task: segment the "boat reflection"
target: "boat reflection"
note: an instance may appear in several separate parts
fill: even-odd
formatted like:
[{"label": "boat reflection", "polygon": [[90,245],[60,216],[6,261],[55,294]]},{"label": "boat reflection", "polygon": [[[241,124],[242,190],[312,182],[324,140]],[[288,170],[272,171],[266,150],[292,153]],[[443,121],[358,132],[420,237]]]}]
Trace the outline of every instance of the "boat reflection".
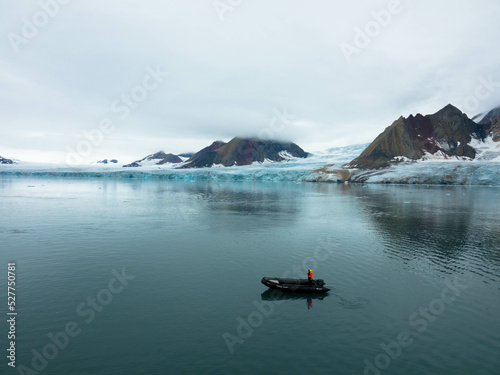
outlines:
[{"label": "boat reflection", "polygon": [[323,300],[330,293],[298,293],[300,292],[294,293],[287,293],[277,290],[268,289],[261,294],[261,299],[265,301],[274,301],[297,300],[305,300],[308,304],[308,308],[312,308],[312,300]]},{"label": "boat reflection", "polygon": [[308,310],[312,308],[313,308],[313,303],[311,297],[307,297],[307,304]]}]

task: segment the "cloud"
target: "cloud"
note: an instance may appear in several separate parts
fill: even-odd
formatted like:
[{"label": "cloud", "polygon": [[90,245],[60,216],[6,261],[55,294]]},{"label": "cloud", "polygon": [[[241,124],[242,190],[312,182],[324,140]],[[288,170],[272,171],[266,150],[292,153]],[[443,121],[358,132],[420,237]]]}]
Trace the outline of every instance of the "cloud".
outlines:
[{"label": "cloud", "polygon": [[[20,157],[30,150],[36,160],[42,152],[63,162],[66,147],[75,147],[85,131],[96,129],[103,118],[113,119],[115,129],[83,159],[87,162],[119,154],[133,160],[163,148],[167,152],[195,151],[217,139],[228,140],[234,136],[268,134],[274,116],[285,107],[295,117],[281,130],[272,132],[276,138],[288,138],[307,150],[322,145],[326,147],[369,141],[401,115],[434,112],[450,102],[466,111],[464,101],[474,93],[482,78],[500,81],[500,52],[495,48],[500,30],[496,17],[500,10],[500,4],[493,0],[485,0],[481,4],[458,0],[451,5],[429,1],[400,1],[398,6],[401,11],[386,17],[393,1],[360,1],[353,3],[340,3],[323,0],[312,3],[296,0],[268,2],[261,0],[243,2],[225,13],[223,22],[213,7],[213,1],[165,2],[157,0],[145,2],[71,2],[61,7],[16,54],[7,36],[10,32],[21,35],[25,19],[31,20],[42,8],[39,2],[5,4],[0,18],[1,34],[5,36],[0,43],[0,117],[4,136],[0,140],[0,156]],[[112,104],[140,84],[150,66],[161,66],[170,75],[122,120],[112,110]],[[347,60],[341,48],[342,43],[353,45],[360,30],[371,35],[367,44]],[[500,104],[500,90],[495,89],[472,110],[479,112]],[[28,134],[43,134],[36,148]]]}]

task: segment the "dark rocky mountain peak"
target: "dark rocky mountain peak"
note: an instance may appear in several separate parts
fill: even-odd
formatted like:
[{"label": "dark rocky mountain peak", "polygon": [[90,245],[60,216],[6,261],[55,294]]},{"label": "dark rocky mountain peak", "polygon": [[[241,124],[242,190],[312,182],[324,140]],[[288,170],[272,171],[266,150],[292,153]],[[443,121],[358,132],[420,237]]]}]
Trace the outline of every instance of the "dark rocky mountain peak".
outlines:
[{"label": "dark rocky mountain peak", "polygon": [[473,159],[477,153],[469,144],[473,138],[484,139],[488,134],[488,128],[475,123],[453,105],[449,104],[434,114],[424,116],[420,114],[412,115],[407,118],[401,117],[397,120],[375,139],[360,156],[349,163],[349,168],[374,169],[388,166],[393,163],[408,159],[417,160],[428,154],[444,158],[453,156],[466,157]]},{"label": "dark rocky mountain peak", "polygon": [[206,147],[192,155],[181,168],[206,167],[211,167],[216,156],[216,152],[214,151],[227,144],[224,142],[219,140],[212,143],[212,144]]},{"label": "dark rocky mountain peak", "polygon": [[246,138],[236,137],[226,144],[220,141],[215,142],[210,146],[193,155],[181,168],[191,168],[210,167],[214,165],[230,166],[241,165],[248,165],[254,162],[263,162],[267,160],[278,162],[283,161],[290,157],[299,157],[303,158],[307,157],[307,153],[294,143],[268,140],[263,140],[256,138]]}]

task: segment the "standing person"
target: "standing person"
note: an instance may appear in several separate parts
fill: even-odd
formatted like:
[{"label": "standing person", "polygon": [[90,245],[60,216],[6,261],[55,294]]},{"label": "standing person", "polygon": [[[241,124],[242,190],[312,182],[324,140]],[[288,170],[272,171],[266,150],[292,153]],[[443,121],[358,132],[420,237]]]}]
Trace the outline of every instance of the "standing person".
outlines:
[{"label": "standing person", "polygon": [[313,279],[313,274],[312,270],[309,270],[308,273],[308,282],[311,287]]}]

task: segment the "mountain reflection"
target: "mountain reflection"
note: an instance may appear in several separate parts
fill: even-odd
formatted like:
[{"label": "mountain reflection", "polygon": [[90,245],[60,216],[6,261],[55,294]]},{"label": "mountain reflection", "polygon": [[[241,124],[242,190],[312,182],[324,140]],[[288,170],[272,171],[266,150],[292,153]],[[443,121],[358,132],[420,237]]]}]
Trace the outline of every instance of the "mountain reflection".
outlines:
[{"label": "mountain reflection", "polygon": [[423,255],[440,264],[455,260],[473,251],[475,257],[480,250],[481,255],[500,264],[499,248],[500,240],[500,228],[490,226],[488,218],[496,216],[497,211],[492,203],[491,189],[464,187],[428,187],[384,186],[365,189],[353,189],[353,193],[362,202],[361,206],[370,222],[381,236],[387,249],[391,254],[409,259]]},{"label": "mountain reflection", "polygon": [[255,187],[248,184],[217,184],[205,183],[187,187],[187,191],[206,203],[208,209],[218,211],[218,210],[244,214],[269,214],[278,215],[283,214],[295,216],[299,211],[298,202],[298,198],[302,196],[300,192],[293,189],[281,189],[277,186],[273,184],[267,185],[258,183]]}]

